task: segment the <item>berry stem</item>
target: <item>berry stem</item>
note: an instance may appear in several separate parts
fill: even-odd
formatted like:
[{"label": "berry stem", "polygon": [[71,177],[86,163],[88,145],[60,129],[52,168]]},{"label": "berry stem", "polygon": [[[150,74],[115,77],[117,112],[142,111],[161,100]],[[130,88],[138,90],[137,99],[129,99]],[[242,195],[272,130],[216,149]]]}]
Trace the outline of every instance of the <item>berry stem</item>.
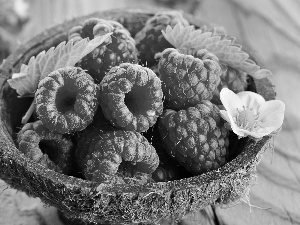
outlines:
[{"label": "berry stem", "polygon": [[29,108],[25,114],[22,118],[21,122],[22,124],[26,124],[30,118],[34,111],[36,107],[35,100],[34,98]]}]

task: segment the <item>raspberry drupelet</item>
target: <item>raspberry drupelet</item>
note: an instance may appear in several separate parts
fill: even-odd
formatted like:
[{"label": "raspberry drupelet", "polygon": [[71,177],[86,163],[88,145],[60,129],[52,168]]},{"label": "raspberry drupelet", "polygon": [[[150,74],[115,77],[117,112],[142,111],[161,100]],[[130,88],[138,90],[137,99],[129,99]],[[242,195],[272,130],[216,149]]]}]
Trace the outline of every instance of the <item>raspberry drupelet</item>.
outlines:
[{"label": "raspberry drupelet", "polygon": [[152,67],[158,63],[155,58],[155,54],[163,51],[164,49],[173,47],[164,37],[162,33],[168,25],[173,27],[177,24],[181,24],[183,26],[188,26],[189,22],[184,18],[180,12],[176,11],[170,11],[166,12],[158,12],[152,17],[148,19],[143,29],[135,35],[136,46],[139,52],[139,58],[141,62],[144,66]]},{"label": "raspberry drupelet", "polygon": [[95,121],[82,131],[77,133],[77,143],[75,153],[76,162],[80,169],[83,170],[83,168],[86,163],[86,156],[92,152],[96,143],[100,140],[102,139],[102,135],[103,135],[107,132],[113,131],[116,129],[108,122],[110,121],[101,120],[105,118],[100,118],[99,121]]},{"label": "raspberry drupelet", "polygon": [[19,145],[19,150],[23,153],[28,157],[44,166],[49,169],[52,169],[58,172],[61,172],[65,174],[69,174],[74,167],[73,144],[69,136],[64,135],[53,132],[46,128],[40,120],[32,123],[28,123],[24,125],[18,135],[17,141]]},{"label": "raspberry drupelet", "polygon": [[188,171],[196,175],[218,168],[226,163],[227,149],[229,142],[228,137],[228,133],[220,116],[219,110],[217,106],[206,100],[195,106],[184,110],[176,111],[169,109],[165,110],[160,118],[159,125],[159,131],[168,153],[174,159]]},{"label": "raspberry drupelet", "polygon": [[39,82],[38,88],[35,94],[36,111],[39,118],[48,129],[62,134],[67,133],[71,133],[75,131],[79,131],[85,129],[92,121],[98,106],[98,101],[99,87],[93,81],[92,77],[79,67],[66,67],[52,72],[46,77]]},{"label": "raspberry drupelet", "polygon": [[199,50],[193,55],[182,54],[177,49],[170,48],[163,51],[161,54],[158,66],[159,75],[164,84],[162,86],[164,94],[166,97],[166,104],[172,109],[179,110],[194,106],[204,100],[211,100],[214,92],[220,82],[221,70],[217,57],[213,54],[204,49]]},{"label": "raspberry drupelet", "polygon": [[100,84],[100,104],[105,116],[114,126],[125,130],[141,132],[147,131],[149,127],[153,126],[155,124],[158,117],[163,112],[163,93],[161,87],[161,81],[152,70],[135,64],[125,63],[113,68],[110,71],[104,78]]},{"label": "raspberry drupelet", "polygon": [[82,59],[77,65],[82,68],[88,71],[88,72],[94,79],[96,83],[100,83],[105,75],[113,66],[117,66],[122,63],[128,62],[132,63],[137,62],[137,52],[134,39],[131,36],[127,29],[126,29],[119,23],[115,21],[96,18],[90,18],[84,22],[82,26],[76,26],[72,28],[69,32],[69,40],[72,39],[76,42],[81,40],[85,38],[93,39],[95,37],[109,33],[112,33],[111,38],[106,41],[106,42],[98,47]]},{"label": "raspberry drupelet", "polygon": [[144,173],[150,174],[155,171],[159,164],[159,159],[153,146],[148,142],[146,138],[139,133],[131,131],[112,131],[104,134],[88,149],[90,149],[84,161],[85,163],[83,166],[83,176],[89,180],[100,182],[105,181],[116,175],[119,167],[122,161],[131,162],[134,166],[136,171]]},{"label": "raspberry drupelet", "polygon": [[221,77],[221,81],[216,90],[214,91],[212,100],[211,101],[215,104],[220,105],[222,104],[220,98],[220,92],[224,87],[228,88],[234,92],[237,93],[244,91],[247,89],[248,82],[247,81],[247,74],[244,72],[238,70],[226,65],[222,64],[220,64],[222,71]]}]

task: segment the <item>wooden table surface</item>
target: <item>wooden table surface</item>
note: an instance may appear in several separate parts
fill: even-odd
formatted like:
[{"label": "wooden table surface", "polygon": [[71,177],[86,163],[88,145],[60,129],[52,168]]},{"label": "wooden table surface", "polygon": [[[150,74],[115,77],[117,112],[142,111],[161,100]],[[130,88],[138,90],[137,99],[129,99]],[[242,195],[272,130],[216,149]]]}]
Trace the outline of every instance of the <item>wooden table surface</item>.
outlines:
[{"label": "wooden table surface", "polygon": [[[250,200],[235,206],[225,208],[209,207],[184,219],[180,224],[248,225],[281,224],[300,224],[300,99],[300,0],[290,0],[209,0],[191,0],[184,3],[177,1],[172,7],[191,12],[205,20],[224,26],[231,35],[236,37],[250,50],[252,55],[259,61],[262,67],[270,69],[274,75],[270,80],[275,84],[278,98],[286,103],[285,119],[282,130],[278,136],[274,138],[274,149],[270,149],[265,153],[261,162],[258,167],[258,173],[257,184],[251,189]],[[31,0],[30,14],[32,18],[18,38],[23,41],[44,29],[63,20],[95,11],[110,9],[116,7],[141,7],[157,5],[161,1],[123,0],[118,1],[110,0],[97,1],[93,0]],[[47,207],[38,199],[30,198],[25,194],[9,188],[4,182],[0,180],[0,225],[20,224],[27,225],[61,225],[56,209],[52,207]]]}]

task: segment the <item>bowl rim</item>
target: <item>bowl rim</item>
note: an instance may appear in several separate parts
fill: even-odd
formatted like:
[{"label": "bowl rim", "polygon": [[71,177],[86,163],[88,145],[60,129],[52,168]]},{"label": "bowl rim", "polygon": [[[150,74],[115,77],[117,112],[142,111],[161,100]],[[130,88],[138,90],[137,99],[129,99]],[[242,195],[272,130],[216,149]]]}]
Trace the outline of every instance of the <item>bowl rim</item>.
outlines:
[{"label": "bowl rim", "polygon": [[[267,136],[258,141],[247,138],[244,151],[235,158],[218,169],[200,175],[173,181],[149,183],[145,184],[132,186],[131,184],[121,185],[109,186],[61,174],[49,169],[46,169],[41,165],[28,158],[24,159],[25,155],[18,150],[15,145],[9,131],[6,126],[4,121],[2,121],[2,113],[1,111],[0,126],[0,163],[9,161],[13,164],[9,166],[17,165],[25,168],[28,172],[33,174],[39,172],[40,177],[57,186],[62,185],[62,188],[76,189],[95,194],[98,193],[135,193],[148,194],[154,191],[161,190],[162,193],[169,193],[184,189],[197,189],[205,184],[213,184],[243,169],[251,164],[256,163],[258,159],[266,147],[271,137]],[[0,86],[2,90],[7,80],[15,69],[19,67],[25,53],[30,55],[31,49],[54,38],[58,39],[65,35],[67,28],[71,24],[77,24],[85,20],[86,18],[99,16],[103,17],[115,15],[121,11],[116,10],[106,10],[108,11],[97,12],[84,16],[76,18],[55,26],[44,31],[20,46],[5,60],[0,69]],[[258,80],[254,80],[256,87],[262,87],[256,91],[267,99],[270,91],[275,96],[274,89],[268,78]],[[123,13],[132,13],[154,15],[154,10],[123,9]],[[193,16],[184,13],[185,17],[190,20],[195,20]],[[35,196],[40,197],[44,200],[43,196]],[[2,97],[0,100],[2,106]],[[34,193],[29,194],[34,195]]]}]

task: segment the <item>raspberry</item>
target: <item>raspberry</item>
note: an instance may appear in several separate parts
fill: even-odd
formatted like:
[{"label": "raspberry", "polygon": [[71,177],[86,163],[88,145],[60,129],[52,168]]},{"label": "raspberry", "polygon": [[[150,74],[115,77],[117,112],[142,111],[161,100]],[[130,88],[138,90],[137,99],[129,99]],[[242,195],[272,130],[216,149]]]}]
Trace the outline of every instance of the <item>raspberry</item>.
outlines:
[{"label": "raspberry", "polygon": [[101,82],[106,73],[114,66],[116,66],[124,62],[137,62],[137,51],[135,47],[135,42],[128,31],[119,23],[115,21],[101,19],[95,18],[91,18],[84,22],[83,26],[77,26],[72,28],[69,32],[69,39],[74,39],[75,42],[80,40],[84,38],[89,38],[90,40],[97,36],[112,32],[111,40],[105,44],[98,47],[89,54],[82,59],[77,65],[82,68],[87,70],[90,75],[94,78],[97,83]]},{"label": "raspberry", "polygon": [[170,48],[163,51],[160,58],[158,68],[161,80],[164,82],[163,91],[166,97],[166,102],[169,107],[173,109],[185,109],[199,103],[203,100],[211,100],[214,92],[220,82],[221,69],[217,57],[205,50],[199,50],[195,56],[182,54],[175,49]]},{"label": "raspberry", "polygon": [[163,96],[160,79],[149,69],[135,64],[125,63],[113,68],[104,78],[100,84],[100,104],[105,116],[114,126],[130,131],[144,132],[150,127],[154,125],[158,116],[163,112],[163,102],[162,100]]},{"label": "raspberry", "polygon": [[236,93],[241,92],[246,90],[247,84],[247,74],[244,72],[239,71],[229,66],[220,63],[222,71],[221,77],[221,81],[217,88],[214,92],[212,102],[216,104],[221,105],[222,104],[220,100],[220,92],[225,86]]},{"label": "raspberry", "polygon": [[152,173],[152,177],[156,182],[160,182],[177,180],[183,178],[189,177],[192,175],[186,171],[184,167],[180,166],[173,158],[171,158],[165,149],[163,145],[163,143],[159,133],[158,127],[158,123],[156,123],[153,127],[146,132],[143,133],[143,136],[147,138],[147,139],[156,150],[157,153],[159,157],[159,165],[156,170]]},{"label": "raspberry", "polygon": [[225,87],[226,87],[230,89],[236,93],[240,92],[245,91],[245,90],[247,86],[247,74],[244,72],[239,71],[229,66],[228,66],[221,64],[222,72],[221,76],[221,80],[224,88]]},{"label": "raspberry", "polygon": [[104,120],[101,120],[91,124],[83,131],[78,133],[77,138],[77,144],[75,154],[76,160],[78,165],[82,170],[86,162],[86,156],[91,153],[94,149],[95,148],[95,144],[102,139],[102,135],[107,132],[115,130],[109,122]]},{"label": "raspberry", "polygon": [[152,177],[155,181],[159,182],[166,181],[170,181],[177,180],[188,177],[191,177],[191,175],[184,167],[180,165],[171,157],[170,156],[165,149],[165,148],[160,147],[162,148],[158,149],[156,147],[157,155],[158,153],[160,163],[156,170],[152,173]]},{"label": "raspberry", "polygon": [[[115,130],[111,126],[103,124],[101,124],[105,126],[100,127],[102,128],[90,126],[82,132],[79,136],[77,140],[76,158],[78,165],[83,172],[86,166],[88,158],[87,155],[92,154],[95,148],[95,144],[101,140],[102,140],[102,136],[106,132]],[[151,182],[153,181],[151,175],[137,171],[134,165],[130,162],[122,161],[120,165],[116,174],[111,176],[108,180],[102,180],[106,183],[108,182],[113,185],[118,184],[139,184]]]},{"label": "raspberry", "polygon": [[[216,104],[221,105],[222,104],[220,100],[220,92],[222,88],[226,87],[237,93],[245,90],[247,85],[247,81],[246,76],[248,75],[244,72],[239,71],[231,67],[224,64],[220,64],[221,70],[222,70],[220,78],[221,80],[218,86],[213,93],[213,97],[212,102]],[[193,56],[197,58],[202,59],[207,58],[215,61],[219,61],[217,57],[213,54],[204,49],[202,49],[193,53]]]},{"label": "raspberry", "polygon": [[228,133],[224,126],[224,125],[220,118],[218,107],[207,100],[193,107],[191,107],[186,110],[175,111],[170,109],[165,110],[161,117],[159,124],[159,131],[165,145],[168,153],[173,158],[188,171],[194,174],[200,174],[218,168],[226,163],[227,150],[228,144]]},{"label": "raspberry", "polygon": [[159,163],[159,159],[153,146],[140,134],[136,132],[128,131],[115,131],[113,132],[108,132],[102,135],[100,139],[93,145],[93,149],[90,148],[90,150],[87,154],[83,171],[85,177],[89,180],[100,182],[107,180],[118,172],[118,168],[122,161],[128,161],[135,165],[136,170],[140,172],[149,174],[153,172],[157,167]]},{"label": "raspberry", "polygon": [[44,126],[40,120],[35,122],[24,125],[18,135],[19,150],[25,154],[26,156],[48,168],[65,174],[69,174],[74,167],[73,162],[73,144],[70,138],[54,132],[52,132]]},{"label": "raspberry", "polygon": [[166,168],[162,166],[158,166],[156,170],[152,173],[152,178],[157,182],[161,182],[172,181],[178,179],[178,177],[175,168]]},{"label": "raspberry", "polygon": [[135,39],[137,48],[139,52],[139,58],[142,64],[148,67],[154,66],[157,62],[154,57],[156,53],[162,52],[164,49],[173,47],[164,37],[162,34],[162,30],[165,30],[169,24],[172,28],[177,24],[181,24],[184,26],[188,26],[189,22],[184,18],[180,12],[170,11],[166,12],[161,12],[157,13],[147,21],[144,28],[136,34]]},{"label": "raspberry", "polygon": [[219,62],[219,60],[217,56],[205,49],[200,49],[196,51],[191,54],[196,58],[203,60],[207,59],[217,62]]},{"label": "raspberry", "polygon": [[97,98],[99,93],[99,87],[94,83],[92,78],[79,67],[68,67],[59,69],[51,73],[39,82],[38,88],[35,94],[36,108],[38,116],[45,126],[52,131],[60,133],[69,133],[85,129],[89,123],[91,123],[95,112],[98,106],[98,102]]}]

